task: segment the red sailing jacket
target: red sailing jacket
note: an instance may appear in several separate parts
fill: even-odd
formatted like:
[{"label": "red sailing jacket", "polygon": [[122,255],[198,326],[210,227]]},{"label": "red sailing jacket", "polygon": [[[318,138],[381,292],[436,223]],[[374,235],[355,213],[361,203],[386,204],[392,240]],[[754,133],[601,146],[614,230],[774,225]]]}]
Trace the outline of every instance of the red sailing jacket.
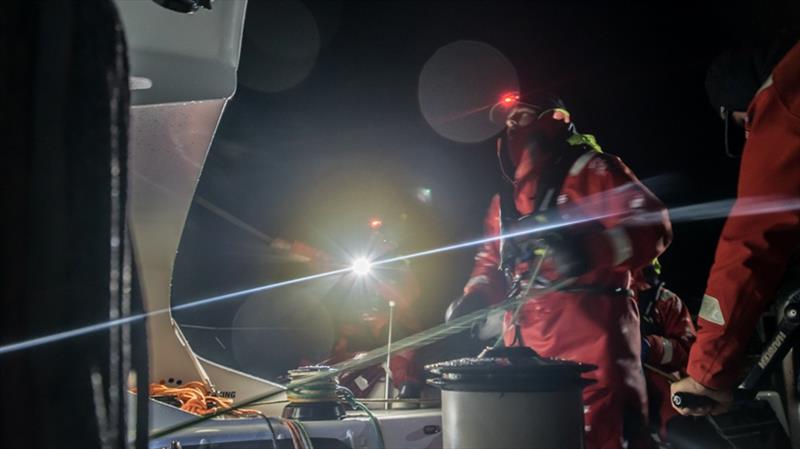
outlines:
[{"label": "red sailing jacket", "polygon": [[[800,199],[800,44],[796,44],[775,68],[769,80],[755,96],[748,109],[747,140],[744,148],[736,202],[722,231],[699,316],[697,340],[690,353],[688,375],[709,388],[722,389],[733,387],[740,379],[741,356],[762,312],[773,299],[791,258],[800,250],[800,210],[797,206]],[[765,200],[768,207],[778,207],[754,215],[752,211],[765,208]]]},{"label": "red sailing jacket", "polygon": [[688,361],[689,352],[696,337],[696,332],[689,312],[682,300],[673,292],[665,288],[661,288],[656,299],[652,313],[653,322],[658,329],[656,332],[643,336],[650,346],[645,363],[667,372],[684,371]]},{"label": "red sailing jacket", "polygon": [[[606,230],[590,240],[588,251],[593,267],[599,267],[578,279],[576,284],[628,289],[632,281],[631,273],[649,263],[662,252],[671,241],[671,225],[663,205],[648,189],[641,184],[629,168],[617,156],[589,151],[576,160],[567,175],[557,199],[557,204],[563,218],[567,220],[583,217],[605,217],[598,220]],[[480,289],[488,296],[490,303],[497,303],[504,298],[507,287],[503,274],[498,270],[500,262],[500,244],[498,240],[482,244],[475,257],[475,264],[470,278],[464,289],[465,294]],[[525,153],[516,171],[515,203],[520,215],[533,213],[533,200],[540,170]],[[500,235],[499,198],[497,194],[492,200],[484,222],[484,232],[487,237]]]},{"label": "red sailing jacket", "polygon": [[[681,299],[673,292],[665,288],[660,287],[647,318],[651,320],[653,329],[642,335],[649,345],[649,350],[646,358],[643,362],[664,372],[680,377],[684,377],[690,349],[696,337],[696,331],[689,311]],[[650,411],[657,411],[662,436],[666,436],[665,427],[668,420],[678,414],[673,408],[671,404],[670,381],[649,369],[645,369],[645,374],[650,405]],[[640,310],[643,315],[646,313],[640,301]]]},{"label": "red sailing jacket", "polygon": [[[646,395],[643,375],[641,371],[639,322],[635,299],[624,294],[611,294],[612,289],[628,289],[631,284],[631,272],[649,263],[666,248],[671,239],[671,229],[667,214],[661,202],[641,184],[618,157],[606,154],[587,152],[576,160],[567,175],[556,199],[559,216],[567,220],[579,217],[598,217],[602,229],[589,241],[587,250],[594,270],[580,277],[575,284],[584,288],[541,296],[522,307],[519,319],[522,342],[543,356],[560,358],[597,365],[598,369],[587,375],[597,381],[583,390],[587,447],[591,449],[623,448],[623,416],[629,411],[646,416]],[[481,245],[475,259],[475,265],[464,292],[482,291],[492,304],[502,301],[507,287],[505,279],[498,269],[500,262],[500,244],[496,241]],[[512,148],[512,160],[517,168],[514,174],[516,207],[523,216],[532,212],[538,179],[545,162],[534,164],[528,151],[514,153]],[[500,235],[499,197],[494,196],[484,224],[487,236]],[[507,345],[513,341],[514,332],[507,313],[505,339]],[[555,277],[554,271],[546,266],[542,274],[549,279]]]}]

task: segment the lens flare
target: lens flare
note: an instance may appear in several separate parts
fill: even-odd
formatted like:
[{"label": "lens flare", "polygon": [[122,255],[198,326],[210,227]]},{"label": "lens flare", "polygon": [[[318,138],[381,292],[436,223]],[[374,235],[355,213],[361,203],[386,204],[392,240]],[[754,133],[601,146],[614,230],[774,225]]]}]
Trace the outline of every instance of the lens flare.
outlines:
[{"label": "lens flare", "polygon": [[360,276],[366,275],[370,273],[372,264],[366,257],[361,257],[354,260],[352,267],[352,271],[356,274]]},{"label": "lens flare", "polygon": [[449,44],[438,49],[424,65],[417,84],[420,110],[424,118],[434,131],[445,138],[458,142],[473,143],[484,141],[502,130],[503,123],[494,123],[487,119],[487,112],[499,101],[498,94],[515,92],[519,91],[519,83],[516,69],[509,59],[493,46],[483,42],[461,40]]}]

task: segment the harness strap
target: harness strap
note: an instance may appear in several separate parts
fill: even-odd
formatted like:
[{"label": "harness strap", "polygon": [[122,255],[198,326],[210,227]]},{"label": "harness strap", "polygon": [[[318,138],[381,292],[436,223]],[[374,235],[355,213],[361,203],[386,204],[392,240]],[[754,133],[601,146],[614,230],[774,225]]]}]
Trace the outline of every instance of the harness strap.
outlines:
[{"label": "harness strap", "polygon": [[[552,165],[539,178],[533,203],[533,214],[541,214],[546,220],[548,215],[555,215],[558,198],[567,177],[580,171],[597,152],[593,149],[584,145],[574,146],[565,141],[563,147],[558,150],[559,155]],[[499,190],[499,218],[501,235],[509,233],[514,223],[520,219],[521,215],[516,207],[516,183],[514,179],[514,167],[509,152],[507,141],[504,135],[497,139],[497,152],[501,173],[501,182]],[[500,244],[501,263],[500,268],[508,278],[513,277],[513,270],[521,251],[514,242],[508,239],[501,239]]]}]

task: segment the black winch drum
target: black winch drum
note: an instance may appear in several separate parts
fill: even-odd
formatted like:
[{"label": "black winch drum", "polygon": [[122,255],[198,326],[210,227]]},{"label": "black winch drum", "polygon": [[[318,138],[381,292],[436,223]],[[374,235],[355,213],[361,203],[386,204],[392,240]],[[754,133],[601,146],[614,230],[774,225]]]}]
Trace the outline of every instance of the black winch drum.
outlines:
[{"label": "black winch drum", "polygon": [[436,376],[427,382],[441,389],[443,449],[518,449],[522,448],[541,449],[567,449],[584,447],[584,421],[582,389],[593,381],[580,377],[583,373],[594,370],[594,366],[539,357],[531,348],[516,347],[491,349],[481,357],[460,359],[428,365],[426,370]]}]

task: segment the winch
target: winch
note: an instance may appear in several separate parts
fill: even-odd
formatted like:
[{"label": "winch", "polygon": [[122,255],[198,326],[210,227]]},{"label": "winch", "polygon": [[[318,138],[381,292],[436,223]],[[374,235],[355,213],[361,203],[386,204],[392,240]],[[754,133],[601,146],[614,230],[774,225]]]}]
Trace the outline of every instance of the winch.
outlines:
[{"label": "winch", "polygon": [[426,366],[426,370],[436,376],[428,382],[442,390],[442,413],[443,447],[447,449],[509,448],[583,448],[583,414],[582,389],[593,381],[582,377],[583,373],[594,370],[595,366],[539,357],[533,349],[525,347],[502,347],[488,350],[477,358],[464,358]]},{"label": "winch", "polygon": [[337,395],[338,383],[334,376],[336,369],[323,365],[308,366],[289,371],[290,380],[294,382],[327,373],[331,375],[316,381],[307,383],[287,391],[287,398],[289,402],[284,409],[282,416],[287,418],[306,421],[337,420],[345,416],[346,412]]}]

